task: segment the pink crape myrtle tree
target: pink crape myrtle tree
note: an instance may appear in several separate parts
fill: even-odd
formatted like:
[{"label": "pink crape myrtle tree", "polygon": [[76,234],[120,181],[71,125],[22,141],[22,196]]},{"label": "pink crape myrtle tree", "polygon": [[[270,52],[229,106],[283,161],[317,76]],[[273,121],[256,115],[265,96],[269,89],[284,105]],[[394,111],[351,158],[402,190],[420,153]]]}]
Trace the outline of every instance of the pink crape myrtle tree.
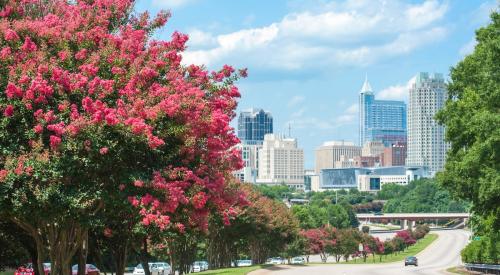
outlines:
[{"label": "pink crape myrtle tree", "polygon": [[51,275],[69,275],[71,260],[77,251],[84,247],[94,217],[100,213],[113,198],[125,198],[137,211],[141,225],[157,230],[182,232],[186,226],[206,228],[208,215],[216,212],[226,219],[234,212],[229,208],[236,202],[224,192],[230,172],[241,167],[241,158],[233,148],[238,141],[229,123],[234,116],[239,92],[233,83],[241,76],[246,76],[246,70],[237,71],[226,65],[219,71],[209,72],[202,67],[181,65],[182,52],[186,47],[188,36],[175,32],[169,41],[153,40],[151,34],[166,23],[169,13],[162,12],[152,19],[146,14],[132,14],[132,0],[0,0],[0,215],[13,221],[34,238],[38,255],[38,269],[42,270],[42,261],[47,258],[52,262]]}]

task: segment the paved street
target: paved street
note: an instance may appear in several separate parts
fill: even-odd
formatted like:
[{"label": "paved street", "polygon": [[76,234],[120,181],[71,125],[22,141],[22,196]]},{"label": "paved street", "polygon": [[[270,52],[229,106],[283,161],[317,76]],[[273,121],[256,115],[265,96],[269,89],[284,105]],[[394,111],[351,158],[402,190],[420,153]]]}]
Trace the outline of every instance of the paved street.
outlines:
[{"label": "paved street", "polygon": [[407,274],[429,275],[440,274],[447,274],[442,272],[449,267],[460,264],[460,251],[467,243],[469,232],[462,230],[451,230],[447,231],[440,231],[432,232],[438,234],[439,238],[425,250],[418,255],[419,267],[408,266],[410,267],[405,267],[403,262],[392,263],[388,264],[372,264],[354,265],[346,264],[326,265],[304,266],[292,267],[294,266],[279,266],[273,267],[267,270],[260,270],[250,273],[252,275],[319,275],[327,274],[350,275],[378,275]]}]

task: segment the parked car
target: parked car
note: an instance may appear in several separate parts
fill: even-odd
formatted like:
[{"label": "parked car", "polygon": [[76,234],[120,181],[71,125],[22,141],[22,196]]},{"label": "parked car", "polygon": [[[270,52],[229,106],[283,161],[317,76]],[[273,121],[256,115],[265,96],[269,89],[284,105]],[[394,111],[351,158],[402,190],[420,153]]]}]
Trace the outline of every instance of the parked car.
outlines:
[{"label": "parked car", "polygon": [[208,270],[208,262],[204,261],[195,261],[192,266],[192,272],[201,272],[207,270]]},{"label": "parked car", "polygon": [[[149,269],[152,275],[166,275],[170,273],[171,272],[171,268],[169,264],[164,262],[158,262],[154,263],[149,263]],[[134,268],[133,275],[144,275],[145,273],[142,264],[139,264]]]},{"label": "parked car", "polygon": [[303,257],[294,257],[293,259],[292,257],[291,264],[301,264],[301,265],[305,263],[305,261]]},{"label": "parked car", "polygon": [[405,266],[411,265],[418,266],[418,259],[414,256],[409,256],[405,258]]},{"label": "parked car", "polygon": [[50,275],[51,269],[51,263],[43,263],[44,273],[46,275]]},{"label": "parked car", "polygon": [[252,265],[252,261],[250,260],[237,260],[236,262],[236,266],[239,267],[251,266]]},{"label": "parked car", "polygon": [[20,265],[22,266],[18,267],[14,273],[16,275],[34,275],[35,273],[33,268],[32,263],[27,263],[29,264]]},{"label": "parked car", "polygon": [[168,263],[164,262],[153,262],[155,263],[151,263],[152,268],[150,270],[152,271],[152,275],[166,275],[170,274],[171,270],[171,266]]},{"label": "parked car", "polygon": [[[100,270],[95,266],[91,264],[86,264],[85,273],[85,275],[100,275]],[[73,265],[72,268],[72,275],[77,275],[78,273],[78,265]]]},{"label": "parked car", "polygon": [[285,262],[285,260],[280,257],[272,257],[274,258],[269,258],[267,261],[267,263],[274,264],[284,264]]}]

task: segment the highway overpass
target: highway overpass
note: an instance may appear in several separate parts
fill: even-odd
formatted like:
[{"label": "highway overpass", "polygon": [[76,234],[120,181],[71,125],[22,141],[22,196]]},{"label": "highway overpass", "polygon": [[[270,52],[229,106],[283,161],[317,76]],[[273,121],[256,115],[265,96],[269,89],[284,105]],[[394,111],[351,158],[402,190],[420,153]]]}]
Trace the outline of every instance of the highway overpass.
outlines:
[{"label": "highway overpass", "polygon": [[360,222],[381,222],[395,220],[400,220],[402,228],[410,228],[414,226],[416,221],[437,220],[467,219],[471,217],[469,213],[386,213],[384,214],[356,214],[357,217]]}]

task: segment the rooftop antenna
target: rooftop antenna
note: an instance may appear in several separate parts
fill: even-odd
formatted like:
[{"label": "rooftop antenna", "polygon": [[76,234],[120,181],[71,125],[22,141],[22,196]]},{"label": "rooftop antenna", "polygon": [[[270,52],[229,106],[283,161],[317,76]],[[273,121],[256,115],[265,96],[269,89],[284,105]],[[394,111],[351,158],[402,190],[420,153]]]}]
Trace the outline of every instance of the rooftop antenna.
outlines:
[{"label": "rooftop antenna", "polygon": [[289,138],[291,138],[291,124],[290,122],[288,128]]}]

